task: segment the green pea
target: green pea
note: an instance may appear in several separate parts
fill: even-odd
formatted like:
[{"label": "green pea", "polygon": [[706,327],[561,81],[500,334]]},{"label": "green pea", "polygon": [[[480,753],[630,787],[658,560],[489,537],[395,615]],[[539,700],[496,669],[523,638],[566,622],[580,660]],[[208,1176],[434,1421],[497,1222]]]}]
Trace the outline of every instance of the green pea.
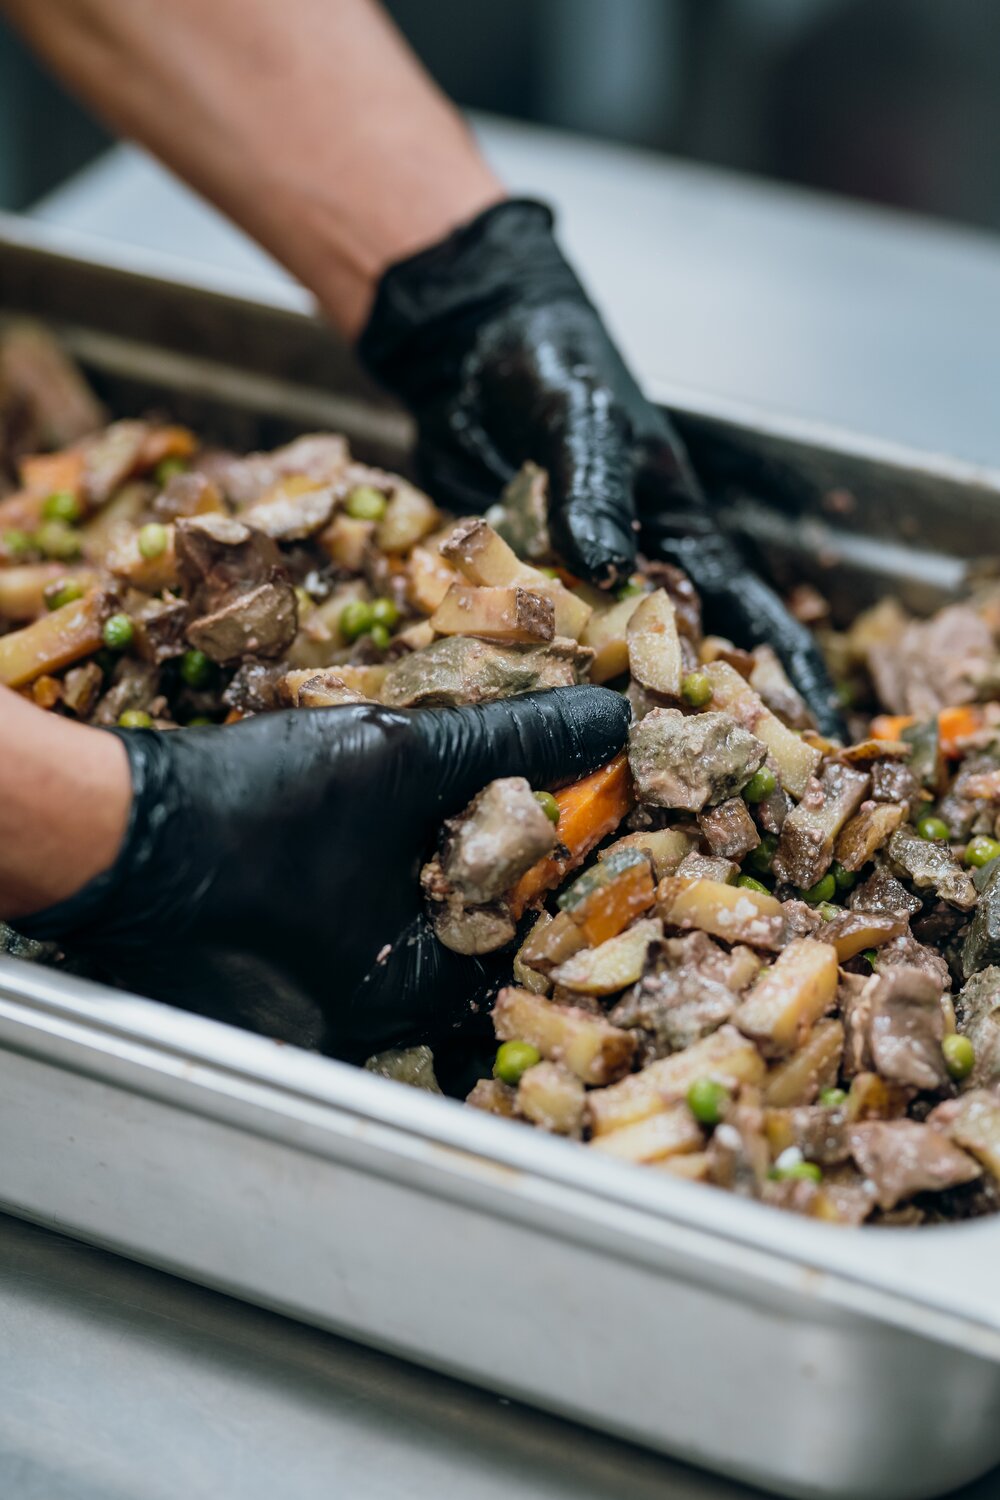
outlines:
[{"label": "green pea", "polygon": [[770,872],[774,855],[779,841],[775,834],[763,834],[760,843],[749,855],[747,861],[752,867],[760,873],[765,874]]},{"label": "green pea", "polygon": [[29,554],[35,550],[34,538],[26,532],[18,529],[11,529],[4,532],[2,537],[3,549],[11,557],[22,557]]},{"label": "green pea", "polygon": [[918,834],[927,841],[940,841],[949,839],[949,828],[942,819],[933,815],[924,815],[917,820],[916,827]]},{"label": "green pea", "polygon": [[981,868],[1000,856],[1000,841],[986,835],[978,835],[970,841],[965,851],[964,860],[966,864],[974,867]]},{"label": "green pea", "polygon": [[311,612],[314,607],[314,601],[312,597],[303,586],[297,585],[294,589],[297,602],[298,616],[300,621]]},{"label": "green pea", "polygon": [[835,694],[839,705],[843,708],[848,709],[854,706],[856,696],[854,688],[852,684],[846,681],[840,681],[835,686]]},{"label": "green pea", "polygon": [[122,652],[128,649],[134,639],[134,625],[130,617],[124,613],[115,613],[105,622],[102,633],[103,642],[110,650]]},{"label": "green pea", "polygon": [[831,872],[834,876],[838,891],[849,891],[856,883],[857,877],[856,873],[846,869],[837,860],[831,865]]},{"label": "green pea", "polygon": [[362,635],[371,631],[375,621],[371,603],[363,600],[353,600],[346,604],[339,617],[339,629],[348,641],[354,641]]},{"label": "green pea", "polygon": [[768,1175],[774,1180],[806,1180],[818,1183],[822,1181],[822,1170],[818,1164],[807,1161],[797,1161],[786,1166],[776,1165]]},{"label": "green pea", "polygon": [[646,590],[642,584],[629,580],[620,586],[616,592],[616,599],[620,601],[643,594]]},{"label": "green pea", "polygon": [[193,717],[187,721],[187,728],[200,727],[214,727],[214,721],[208,717],[203,715],[199,715]]},{"label": "green pea", "polygon": [[688,674],[683,678],[681,686],[681,695],[684,701],[691,707],[697,709],[702,708],[710,702],[713,696],[713,689],[709,678],[703,673],[695,671]]},{"label": "green pea", "polygon": [[735,886],[745,889],[765,894],[770,894],[768,888],[764,883],[749,875],[745,874],[740,874],[735,881]]},{"label": "green pea", "polygon": [[47,558],[63,561],[70,561],[80,557],[81,545],[79,535],[62,521],[46,521],[35,534],[35,545]]},{"label": "green pea", "polygon": [[163,555],[167,548],[169,537],[167,529],[163,524],[152,522],[141,526],[138,535],[138,549],[143,558],[151,561]]},{"label": "green pea", "polygon": [[745,801],[751,804],[757,804],[772,795],[777,788],[777,778],[773,770],[765,764],[757,770],[743,789],[742,795]]},{"label": "green pea", "polygon": [[387,510],[386,496],[372,486],[360,485],[351,490],[345,502],[345,508],[349,516],[356,519],[371,521],[380,521]]},{"label": "green pea", "polygon": [[372,626],[370,632],[370,638],[373,644],[380,650],[384,650],[389,646],[391,639],[391,631],[383,624],[376,621]]},{"label": "green pea", "polygon": [[827,873],[810,888],[799,890],[800,898],[811,904],[817,904],[830,902],[836,892],[836,881],[832,873]]},{"label": "green pea", "polygon": [[213,679],[214,673],[213,663],[205,653],[196,649],[190,649],[181,656],[179,668],[180,675],[185,684],[195,690],[203,689],[209,686]]},{"label": "green pea", "polygon": [[54,611],[83,597],[83,590],[80,584],[74,579],[64,579],[46,589],[44,596],[48,610]]},{"label": "green pea", "polygon": [[559,571],[557,568],[549,566],[538,567],[538,571],[545,576],[552,579],[559,579]]},{"label": "green pea", "polygon": [[517,1039],[502,1043],[497,1052],[493,1072],[495,1077],[512,1086],[517,1084],[523,1074],[541,1060],[540,1052],[531,1044]]},{"label": "green pea", "polygon": [[127,709],[121,713],[118,719],[118,726],[125,729],[147,729],[152,727],[152,719],[148,712],[137,709]]},{"label": "green pea", "polygon": [[974,1046],[968,1037],[958,1033],[954,1033],[945,1037],[942,1044],[946,1067],[950,1077],[956,1081],[962,1081],[970,1075],[975,1065],[976,1057]]},{"label": "green pea", "polygon": [[185,460],[175,456],[164,458],[157,463],[153,471],[154,481],[161,487],[165,486],[172,477],[187,471],[188,466]]},{"label": "green pea", "polygon": [[847,1099],[846,1091],[838,1087],[830,1087],[822,1090],[818,1096],[819,1102],[823,1107],[834,1109],[843,1105]]},{"label": "green pea", "polygon": [[872,948],[863,951],[862,956],[868,963],[870,968],[873,972],[876,970],[878,957],[877,950]]},{"label": "green pea", "polygon": [[714,1126],[720,1123],[726,1107],[730,1100],[730,1093],[723,1084],[709,1077],[703,1077],[693,1081],[687,1092],[686,1098],[688,1106],[693,1116],[703,1125]]},{"label": "green pea", "polygon": [[552,824],[558,824],[561,815],[558,802],[551,792],[545,791],[536,791],[533,795],[547,818]]},{"label": "green pea", "polygon": [[385,597],[375,599],[371,605],[373,619],[376,624],[382,625],[391,631],[399,621],[399,608],[393,599]]},{"label": "green pea", "polygon": [[79,521],[83,514],[83,508],[79,498],[69,491],[56,491],[49,495],[43,504],[42,515],[45,520],[72,524]]},{"label": "green pea", "polygon": [[828,901],[824,901],[817,904],[816,909],[817,912],[824,922],[830,922],[842,915],[843,909],[840,905]]}]

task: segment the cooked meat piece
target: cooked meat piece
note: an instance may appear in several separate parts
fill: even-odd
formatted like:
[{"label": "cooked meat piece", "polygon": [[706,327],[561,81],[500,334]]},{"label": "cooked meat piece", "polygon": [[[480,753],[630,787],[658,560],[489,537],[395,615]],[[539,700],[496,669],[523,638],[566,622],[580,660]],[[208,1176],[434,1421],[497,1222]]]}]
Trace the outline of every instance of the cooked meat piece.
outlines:
[{"label": "cooked meat piece", "polygon": [[801,800],[784,822],[772,867],[777,878],[803,888],[811,887],[824,875],[832,861],[836,836],[847,821],[857,812],[869,789],[869,776],[837,763],[826,766],[819,778],[811,780]]},{"label": "cooked meat piece", "polygon": [[883,846],[891,835],[905,821],[909,808],[903,803],[865,801],[856,815],[844,827],[835,844],[835,857],[844,868],[852,872],[860,871]]},{"label": "cooked meat piece", "polygon": [[91,721],[101,726],[112,726],[117,724],[121,714],[127,710],[136,709],[151,712],[158,691],[159,671],[155,665],[129,657],[123,657],[115,668],[113,685],[100,701]]},{"label": "cooked meat piece", "polygon": [[197,469],[170,476],[166,486],[154,499],[152,509],[159,520],[169,522],[211,512],[220,513],[226,511],[220,487],[206,474]]},{"label": "cooked meat piece", "polygon": [[843,1164],[825,1171],[822,1187],[823,1198],[833,1213],[836,1222],[853,1226],[861,1225],[870,1215],[874,1207],[874,1189],[851,1164]]},{"label": "cooked meat piece", "polygon": [[949,1087],[949,1078],[941,1045],[945,1033],[940,986],[922,969],[899,966],[880,971],[870,992],[870,1013],[868,1023],[869,1048],[877,1071],[885,1079],[921,1090],[939,1090]]},{"label": "cooked meat piece", "polygon": [[727,949],[703,932],[695,931],[680,937],[666,939],[658,951],[671,967],[696,966],[704,976],[725,985],[736,995],[744,990],[756,976],[761,966],[761,959],[748,947],[737,944]]},{"label": "cooked meat piece", "polygon": [[297,611],[294,590],[285,582],[263,584],[232,600],[222,607],[191,622],[186,630],[189,643],[219,664],[235,662],[248,654],[269,658],[279,657],[290,646],[297,632]]},{"label": "cooked meat piece", "polygon": [[42,963],[51,963],[56,957],[58,950],[55,944],[41,942],[22,936],[0,919],[0,954],[7,954],[22,961]]},{"label": "cooked meat piece", "polygon": [[1000,963],[1000,865],[996,865],[992,870],[978,898],[978,905],[961,952],[962,972],[967,979],[989,965]]},{"label": "cooked meat piece", "polygon": [[176,522],[175,545],[179,574],[196,614],[212,614],[259,585],[285,579],[285,571],[280,552],[273,541],[238,520],[218,514],[206,514]]},{"label": "cooked meat piece", "polygon": [[382,701],[393,706],[451,705],[484,703],[533,690],[573,685],[581,680],[591,654],[574,642],[559,638],[543,646],[505,646],[468,637],[454,636],[435,641],[430,647],[400,659],[391,666],[383,684]]},{"label": "cooked meat piece", "polygon": [[459,816],[445,823],[440,861],[445,878],[467,903],[486,904],[508,891],[530,867],[553,850],[557,842],[557,829],[544,813],[525,777],[508,777],[492,781]]},{"label": "cooked meat piece", "polygon": [[899,1203],[923,1191],[937,1192],[979,1178],[981,1170],[972,1158],[949,1142],[940,1130],[909,1120],[868,1121],[851,1127],[849,1133],[850,1148],[855,1161],[866,1178],[874,1185],[877,1203],[882,1209],[891,1210]]},{"label": "cooked meat piece", "polygon": [[89,661],[83,665],[69,669],[63,680],[63,704],[80,719],[88,719],[99,698],[103,685],[103,673],[95,661]]},{"label": "cooked meat piece", "polygon": [[872,999],[877,980],[874,975],[862,976],[841,970],[836,1001],[844,1024],[844,1045],[841,1070],[846,1078],[853,1078],[862,1073],[870,1072],[873,1065],[869,1042],[869,1029],[872,1010]]},{"label": "cooked meat piece", "polygon": [[221,485],[229,499],[238,507],[246,506],[262,496],[282,479],[294,475],[302,475],[320,484],[328,484],[340,481],[347,482],[349,455],[346,440],[340,436],[326,433],[305,435],[270,453],[255,453],[239,459],[229,455],[214,455],[211,466],[203,462],[199,466]]},{"label": "cooked meat piece", "polygon": [[857,911],[914,914],[922,909],[922,900],[906,889],[898,879],[883,865],[877,865],[876,869],[866,881],[853,890],[848,900],[850,910]]},{"label": "cooked meat piece", "polygon": [[974,974],[963,987],[958,998],[960,1029],[969,1038],[975,1049],[975,1062],[967,1087],[987,1087],[1000,1081],[1000,967],[989,966]]},{"label": "cooked meat piece", "polygon": [[489,510],[486,519],[517,554],[532,563],[543,562],[552,555],[552,550],[548,527],[548,472],[530,461],[524,464],[502,492],[500,502]]},{"label": "cooked meat piece", "polygon": [[951,981],[948,966],[940,954],[920,943],[908,931],[879,947],[877,963],[879,974],[895,967],[916,968],[926,974],[941,994],[950,987]]},{"label": "cooked meat piece", "polygon": [[703,878],[728,884],[737,876],[739,866],[732,860],[721,856],[707,855],[692,850],[680,861],[675,873],[680,876],[691,878]]},{"label": "cooked meat piece", "polygon": [[815,722],[809,708],[788,677],[775,651],[769,645],[758,645],[753,652],[754,663],[748,681],[767,707],[787,724],[796,729],[810,729],[815,727]]},{"label": "cooked meat piece", "polygon": [[869,664],[880,701],[892,712],[926,718],[934,716],[941,708],[974,701],[984,689],[1000,682],[1000,664],[991,631],[981,615],[969,604],[958,604],[944,609],[927,621],[908,624],[899,640],[890,645],[874,647],[869,654]]},{"label": "cooked meat piece", "polygon": [[935,1128],[942,1129],[954,1143],[970,1152],[987,1170],[994,1179],[1000,1180],[1000,1097],[995,1089],[971,1088],[958,1099],[945,1102],[931,1113],[928,1123]]},{"label": "cooked meat piece", "polygon": [[429,905],[428,913],[438,940],[451,951],[467,956],[475,956],[493,952],[509,944],[516,937],[516,925],[505,905],[500,902],[474,907],[464,906],[459,897],[455,895],[444,901]]},{"label": "cooked meat piece", "polygon": [[836,947],[840,962],[845,963],[868,949],[877,948],[907,932],[907,922],[904,914],[845,911],[828,923],[824,930],[824,940]]},{"label": "cooked meat piece", "polygon": [[656,708],[631,728],[629,739],[629,760],[640,800],[661,807],[677,808],[695,812],[736,795],[767,757],[765,746],[727,714],[711,711],[686,716],[677,710]]},{"label": "cooked meat piece", "polygon": [[820,1105],[805,1105],[786,1109],[769,1109],[765,1111],[765,1131],[775,1158],[788,1148],[797,1148],[806,1160],[825,1166],[834,1165],[847,1161],[850,1154],[847,1136],[847,1118],[844,1111]]},{"label": "cooked meat piece", "polygon": [[765,1135],[763,1111],[755,1105],[739,1102],[727,1111],[726,1117],[715,1130],[708,1148],[708,1177],[715,1185],[745,1197],[759,1197],[765,1184],[770,1164],[770,1154]]},{"label": "cooked meat piece", "polygon": [[901,803],[910,810],[916,805],[920,792],[920,784],[909,764],[901,760],[880,760],[871,766],[871,796],[876,802]]},{"label": "cooked meat piece", "polygon": [[795,804],[780,785],[769,796],[763,799],[756,805],[755,812],[757,820],[762,831],[774,835],[780,835],[785,821]]},{"label": "cooked meat piece", "polygon": [[995,809],[986,798],[975,794],[976,779],[997,771],[997,762],[992,755],[979,755],[968,758],[962,765],[951,786],[938,803],[936,813],[946,824],[953,839],[966,840],[976,832],[992,832]]},{"label": "cooked meat piece", "polygon": [[150,599],[132,612],[136,641],[136,650],[145,660],[158,664],[183,653],[185,649],[185,629],[189,613],[188,605],[184,600],[168,597],[163,599]]},{"label": "cooked meat piece", "polygon": [[222,696],[223,703],[244,713],[256,713],[272,711],[280,707],[279,684],[285,673],[285,665],[263,662],[252,658],[243,662],[237,670]]},{"label": "cooked meat piece", "polygon": [[942,901],[936,901],[918,915],[914,916],[911,922],[911,928],[913,935],[922,945],[941,950],[948,950],[959,931],[964,929],[968,920],[966,913],[962,912]]},{"label": "cooked meat piece", "polygon": [[735,797],[697,814],[698,823],[712,854],[740,861],[761,842],[759,834],[743,799]]},{"label": "cooked meat piece", "polygon": [[6,439],[3,446],[10,457],[69,445],[98,429],[106,419],[104,410],[73,362],[62,351],[55,339],[41,326],[26,321],[6,326],[0,346],[0,436]]},{"label": "cooked meat piece", "polygon": [[609,1019],[613,1024],[629,1029],[639,1028],[647,1034],[646,1062],[680,1050],[716,1030],[731,1018],[738,997],[718,978],[711,977],[693,964],[682,964],[675,967],[661,967],[643,976],[609,1013]]},{"label": "cooked meat piece", "polygon": [[825,926],[824,919],[816,908],[799,899],[792,899],[782,902],[784,916],[786,941],[797,937],[812,936]]},{"label": "cooked meat piece", "polygon": [[976,905],[977,895],[970,877],[957,862],[948,847],[923,838],[911,827],[907,825],[896,830],[890,837],[886,851],[889,863],[896,873],[908,879],[920,890],[932,889],[939,897],[964,911],[970,910]]},{"label": "cooked meat piece", "polygon": [[148,423],[137,421],[118,421],[106,427],[86,446],[82,482],[83,495],[91,506],[99,507],[107,503],[116,490],[134,473],[141,451],[150,431]]},{"label": "cooked meat piece", "polygon": [[255,503],[243,511],[243,518],[248,525],[277,541],[286,542],[302,541],[322,530],[330,521],[337,501],[338,489],[333,485],[324,485],[319,487],[279,492]]},{"label": "cooked meat piece", "polygon": [[817,1208],[822,1199],[821,1189],[817,1183],[807,1180],[785,1179],[787,1180],[766,1180],[762,1185],[760,1195],[762,1202],[787,1212],[797,1213],[807,1217],[817,1217]]},{"label": "cooked meat piece", "polygon": [[304,674],[296,673],[288,674],[283,680],[282,697],[288,696],[289,706],[304,708],[331,707],[366,703],[373,701],[347,683],[334,669],[326,669],[310,674],[307,668]]},{"label": "cooked meat piece", "polygon": [[495,1078],[481,1078],[476,1083],[464,1102],[471,1107],[509,1119],[516,1120],[520,1118],[517,1111],[517,1091],[512,1087]]}]

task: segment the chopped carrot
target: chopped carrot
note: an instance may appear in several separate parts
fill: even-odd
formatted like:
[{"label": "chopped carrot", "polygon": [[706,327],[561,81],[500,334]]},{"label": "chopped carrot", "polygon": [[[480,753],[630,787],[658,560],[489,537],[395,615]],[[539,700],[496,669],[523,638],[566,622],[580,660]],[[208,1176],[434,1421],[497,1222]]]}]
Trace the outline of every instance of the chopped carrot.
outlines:
[{"label": "chopped carrot", "polygon": [[983,705],[970,704],[942,709],[938,716],[939,739],[943,753],[950,758],[957,758],[963,753],[964,747],[962,742],[983,727],[985,720]]},{"label": "chopped carrot", "polygon": [[615,830],[634,804],[634,789],[626,754],[622,753],[592,775],[554,794],[560,813],[557,832],[560,843],[569,853],[564,857],[550,856],[539,862],[524,874],[510,896],[510,906],[515,919],[547,892],[562,883],[567,872],[581,864],[588,854],[602,839]]},{"label": "chopped carrot", "polygon": [[237,708],[231,708],[224,721],[224,725],[230,725],[241,721],[245,717],[244,712]]},{"label": "chopped carrot", "polygon": [[19,463],[19,475],[24,488],[36,495],[47,496],[56,492],[68,492],[80,498],[82,494],[84,466],[84,453],[77,449],[67,449],[57,453],[25,456]]},{"label": "chopped carrot", "polygon": [[31,696],[36,705],[47,710],[53,709],[62,697],[62,685],[58,678],[47,674],[36,679],[32,685]]},{"label": "chopped carrot", "polygon": [[180,426],[153,427],[144,438],[137,457],[136,468],[140,473],[155,468],[158,463],[168,458],[189,459],[198,447],[196,436],[188,429]]},{"label": "chopped carrot", "polygon": [[872,721],[870,728],[870,737],[877,740],[898,741],[903,731],[915,723],[914,717],[906,715],[888,715],[884,714],[876,716]]},{"label": "chopped carrot", "polygon": [[569,913],[581,928],[588,947],[595,947],[624,931],[632,921],[653,904],[655,897],[655,887],[650,863],[648,859],[629,866],[607,884],[596,889],[580,906]]}]

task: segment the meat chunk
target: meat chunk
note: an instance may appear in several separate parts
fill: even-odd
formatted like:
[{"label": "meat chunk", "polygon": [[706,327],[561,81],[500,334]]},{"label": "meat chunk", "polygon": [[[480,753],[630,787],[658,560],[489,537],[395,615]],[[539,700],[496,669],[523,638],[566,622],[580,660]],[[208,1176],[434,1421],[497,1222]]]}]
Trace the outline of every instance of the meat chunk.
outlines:
[{"label": "meat chunk", "polygon": [[301,487],[289,484],[267,494],[242,513],[246,523],[274,540],[284,542],[302,541],[322,530],[331,520],[338,494],[337,486],[331,485]]},{"label": "meat chunk", "polygon": [[961,1031],[969,1038],[975,1049],[975,1064],[968,1083],[968,1087],[984,1087],[1000,1082],[1000,967],[989,966],[974,974],[963,987],[958,998]]},{"label": "meat chunk", "polygon": [[878,803],[901,803],[909,810],[916,805],[920,792],[920,783],[910,766],[903,760],[882,760],[874,763],[871,768],[871,797]]},{"label": "meat chunk", "polygon": [[786,1109],[769,1109],[765,1111],[765,1130],[774,1157],[791,1148],[798,1149],[806,1160],[825,1166],[840,1164],[849,1158],[850,1153],[847,1135],[847,1119],[845,1111],[820,1105],[804,1105]]},{"label": "meat chunk", "polygon": [[155,665],[129,657],[123,657],[115,668],[114,683],[100,701],[93,716],[92,722],[104,726],[115,726],[123,712],[135,709],[150,712],[154,709],[159,683],[159,672]]},{"label": "meat chunk", "polygon": [[868,1121],[852,1126],[848,1134],[851,1152],[860,1170],[873,1185],[878,1206],[887,1210],[923,1191],[938,1192],[976,1179],[981,1175],[980,1168],[970,1156],[949,1142],[942,1132],[927,1125],[904,1119],[891,1121]]},{"label": "meat chunk", "polygon": [[555,848],[557,840],[556,828],[545,815],[523,776],[495,779],[474,800],[461,816],[446,822],[440,862],[445,878],[467,903],[484,905],[510,889],[525,871]]},{"label": "meat chunk", "polygon": [[153,510],[158,519],[168,522],[207,513],[224,513],[225,506],[220,489],[208,475],[197,470],[171,475],[165,488],[158,494],[153,502]]},{"label": "meat chunk", "polygon": [[436,641],[425,650],[407,655],[391,666],[383,684],[382,701],[393,706],[452,705],[484,703],[530,691],[572,685],[580,681],[591,654],[572,641],[559,638],[544,646],[506,646],[469,637],[452,636]]},{"label": "meat chunk", "polygon": [[738,861],[760,844],[760,836],[743,799],[735,797],[697,814],[698,823],[713,855],[721,856]]},{"label": "meat chunk", "polygon": [[1000,682],[1000,666],[991,631],[979,612],[968,604],[958,604],[940,611],[930,621],[909,623],[897,641],[873,647],[869,654],[869,664],[880,700],[893,712],[931,719],[942,707],[974,701],[986,686]]},{"label": "meat chunk", "polygon": [[651,711],[629,731],[629,761],[641,801],[657,806],[698,812],[737,794],[766,759],[765,746],[727,714],[712,711],[686,716],[677,710],[659,708]]},{"label": "meat chunk", "polygon": [[179,571],[196,617],[188,627],[188,641],[218,663],[236,661],[248,654],[268,658],[278,657],[291,645],[297,630],[297,606],[294,591],[286,575],[274,541],[234,519],[219,514],[207,514],[176,523],[175,541]]},{"label": "meat chunk", "polygon": [[247,654],[275,658],[288,649],[295,637],[297,629],[297,612],[294,591],[287,584],[270,583],[260,585],[213,612],[192,621],[187,630],[187,640],[219,665],[237,661]]},{"label": "meat chunk", "polygon": [[941,989],[927,973],[917,968],[903,966],[881,971],[871,988],[868,1027],[868,1042],[876,1070],[887,1080],[923,1090],[936,1090],[948,1087],[949,1079],[941,1044],[944,1036],[944,1014],[941,1004]]},{"label": "meat chunk", "polygon": [[962,973],[968,978],[986,967],[1000,962],[1000,864],[992,870],[980,895],[977,908],[961,952]]},{"label": "meat chunk", "polygon": [[897,878],[883,865],[878,865],[870,877],[851,893],[848,904],[852,911],[912,915],[920,911],[923,906],[919,898],[907,890]]},{"label": "meat chunk", "polygon": [[[702,934],[696,934],[676,946],[683,956],[680,963],[659,962],[654,972],[644,975],[611,1011],[609,1018],[614,1024],[630,1030],[638,1029],[646,1034],[646,1062],[680,1050],[716,1030],[731,1018],[738,997],[719,975],[719,968],[711,959],[712,950],[723,953]],[[669,944],[664,944],[662,957],[669,958]],[[683,947],[700,939],[699,948]],[[695,955],[704,946],[700,962]]]},{"label": "meat chunk", "polygon": [[222,700],[228,707],[236,709],[243,713],[256,713],[272,711],[280,706],[279,686],[285,674],[284,665],[249,659],[240,665],[222,696]]},{"label": "meat chunk", "polygon": [[111,423],[86,445],[82,481],[83,496],[92,507],[100,507],[107,503],[116,490],[135,472],[141,452],[151,429],[146,422],[125,420]]},{"label": "meat chunk", "polygon": [[907,878],[920,890],[932,890],[942,899],[963,910],[970,910],[976,905],[977,895],[970,876],[962,869],[946,846],[921,837],[913,828],[907,825],[896,830],[889,839],[886,852],[891,867],[899,874]]},{"label": "meat chunk", "polygon": [[869,789],[868,775],[838,763],[832,763],[825,768],[819,778],[811,782],[797,807],[792,810],[784,822],[773,862],[773,870],[778,879],[805,888],[812,887],[832,864],[835,840],[842,827],[857,812]]},{"label": "meat chunk", "polygon": [[254,453],[241,458],[218,454],[211,468],[202,465],[222,487],[230,500],[238,507],[250,505],[283,479],[295,475],[302,475],[319,484],[329,484],[340,480],[346,482],[349,462],[349,450],[345,439],[338,435],[322,433],[301,436],[290,443],[269,453]]},{"label": "meat chunk", "polygon": [[189,614],[188,606],[184,600],[169,597],[164,599],[150,599],[131,614],[136,630],[136,649],[145,660],[158,664],[182,654],[185,648],[185,629]]},{"label": "meat chunk", "polygon": [[905,932],[878,947],[878,972],[883,973],[895,967],[916,968],[923,972],[937,988],[939,994],[950,988],[951,981],[947,963],[940,954],[917,941],[910,932]]},{"label": "meat chunk", "polygon": [[847,871],[856,872],[862,869],[883,846],[891,835],[905,821],[909,808],[903,803],[869,801],[863,804],[859,812],[844,827],[837,840],[834,851],[837,860]]}]

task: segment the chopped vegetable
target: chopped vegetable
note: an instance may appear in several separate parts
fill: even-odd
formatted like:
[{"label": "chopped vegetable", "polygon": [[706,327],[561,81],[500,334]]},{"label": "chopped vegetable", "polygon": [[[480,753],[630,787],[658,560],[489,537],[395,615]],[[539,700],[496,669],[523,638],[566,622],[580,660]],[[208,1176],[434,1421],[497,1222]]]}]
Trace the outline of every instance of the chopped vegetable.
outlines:
[{"label": "chopped vegetable", "polygon": [[179,668],[182,679],[191,688],[201,690],[209,686],[215,675],[214,663],[201,651],[191,648],[182,655]]},{"label": "chopped vegetable", "polygon": [[941,818],[931,815],[925,815],[918,820],[916,824],[917,830],[921,837],[927,840],[940,841],[946,841],[949,837],[949,831],[947,826]]},{"label": "chopped vegetable", "polygon": [[842,1106],[846,1101],[848,1096],[844,1089],[837,1087],[830,1087],[822,1090],[819,1095],[819,1103],[825,1108],[836,1109]]},{"label": "chopped vegetable", "polygon": [[836,883],[834,875],[829,873],[824,876],[814,885],[806,889],[800,890],[799,894],[804,901],[813,904],[830,902],[836,893]]},{"label": "chopped vegetable", "polygon": [[561,814],[559,804],[555,797],[549,791],[535,791],[534,795],[535,799],[539,804],[549,821],[556,825],[559,823]]},{"label": "chopped vegetable", "polygon": [[680,696],[682,674],[682,655],[674,607],[665,589],[659,589],[643,598],[628,622],[627,637],[629,665],[632,677],[645,688],[668,697]]},{"label": "chopped vegetable", "polygon": [[143,558],[150,561],[160,557],[166,552],[169,541],[169,534],[167,528],[161,524],[155,522],[144,525],[138,533],[138,549]]},{"label": "chopped vegetable", "polygon": [[79,521],[83,515],[83,505],[78,495],[69,491],[56,491],[47,497],[42,508],[42,514],[45,520],[60,522],[71,525]]},{"label": "chopped vegetable", "polygon": [[339,628],[346,640],[352,641],[371,631],[376,622],[371,602],[355,599],[344,606],[339,619]]},{"label": "chopped vegetable", "polygon": [[695,671],[685,675],[681,684],[681,696],[690,707],[697,709],[705,707],[711,700],[713,695],[711,682],[704,673]]},{"label": "chopped vegetable", "polygon": [[478,587],[456,580],[430,619],[433,629],[441,635],[476,636],[503,642],[524,643],[552,641],[555,633],[554,608],[550,600],[519,586],[505,587]]},{"label": "chopped vegetable", "polygon": [[794,939],[779,955],[773,965],[763,971],[735,1013],[734,1022],[744,1034],[753,1038],[766,1052],[784,1054],[799,1045],[810,1028],[832,1004],[837,993],[837,951],[828,944],[807,938]]},{"label": "chopped vegetable", "polygon": [[370,486],[360,485],[354,487],[349,493],[345,502],[345,509],[350,517],[365,521],[380,521],[386,514],[387,502],[385,495]]},{"label": "chopped vegetable", "polygon": [[777,779],[770,767],[764,765],[757,770],[743,789],[742,795],[746,801],[752,804],[756,804],[764,800],[772,794],[777,788]]},{"label": "chopped vegetable", "polygon": [[118,719],[119,727],[127,729],[147,729],[152,727],[152,719],[148,712],[137,709],[129,709],[122,712]]},{"label": "chopped vegetable", "polygon": [[544,1058],[561,1063],[588,1085],[606,1085],[628,1071],[635,1051],[635,1038],[583,1009],[555,1004],[541,996],[508,987],[500,992],[493,1014],[496,1033],[503,1040],[520,1040],[530,1043]]},{"label": "chopped vegetable", "polygon": [[942,1045],[948,1074],[954,1081],[963,1081],[972,1073],[976,1059],[975,1049],[969,1038],[956,1032],[943,1038]]},{"label": "chopped vegetable", "polygon": [[134,636],[134,625],[132,620],[127,614],[117,613],[110,616],[105,623],[102,632],[102,639],[105,646],[110,650],[121,652],[127,650],[132,643]]},{"label": "chopped vegetable", "polygon": [[1000,841],[987,835],[979,835],[971,840],[967,846],[964,857],[964,862],[972,867],[983,868],[1000,856]]},{"label": "chopped vegetable", "polygon": [[541,1056],[536,1047],[525,1041],[513,1039],[501,1044],[497,1052],[493,1075],[511,1086],[516,1086],[525,1072],[540,1062]]},{"label": "chopped vegetable", "polygon": [[729,1090],[721,1083],[714,1078],[705,1077],[694,1080],[688,1089],[686,1099],[688,1107],[695,1118],[703,1125],[711,1127],[719,1124],[731,1097]]}]

